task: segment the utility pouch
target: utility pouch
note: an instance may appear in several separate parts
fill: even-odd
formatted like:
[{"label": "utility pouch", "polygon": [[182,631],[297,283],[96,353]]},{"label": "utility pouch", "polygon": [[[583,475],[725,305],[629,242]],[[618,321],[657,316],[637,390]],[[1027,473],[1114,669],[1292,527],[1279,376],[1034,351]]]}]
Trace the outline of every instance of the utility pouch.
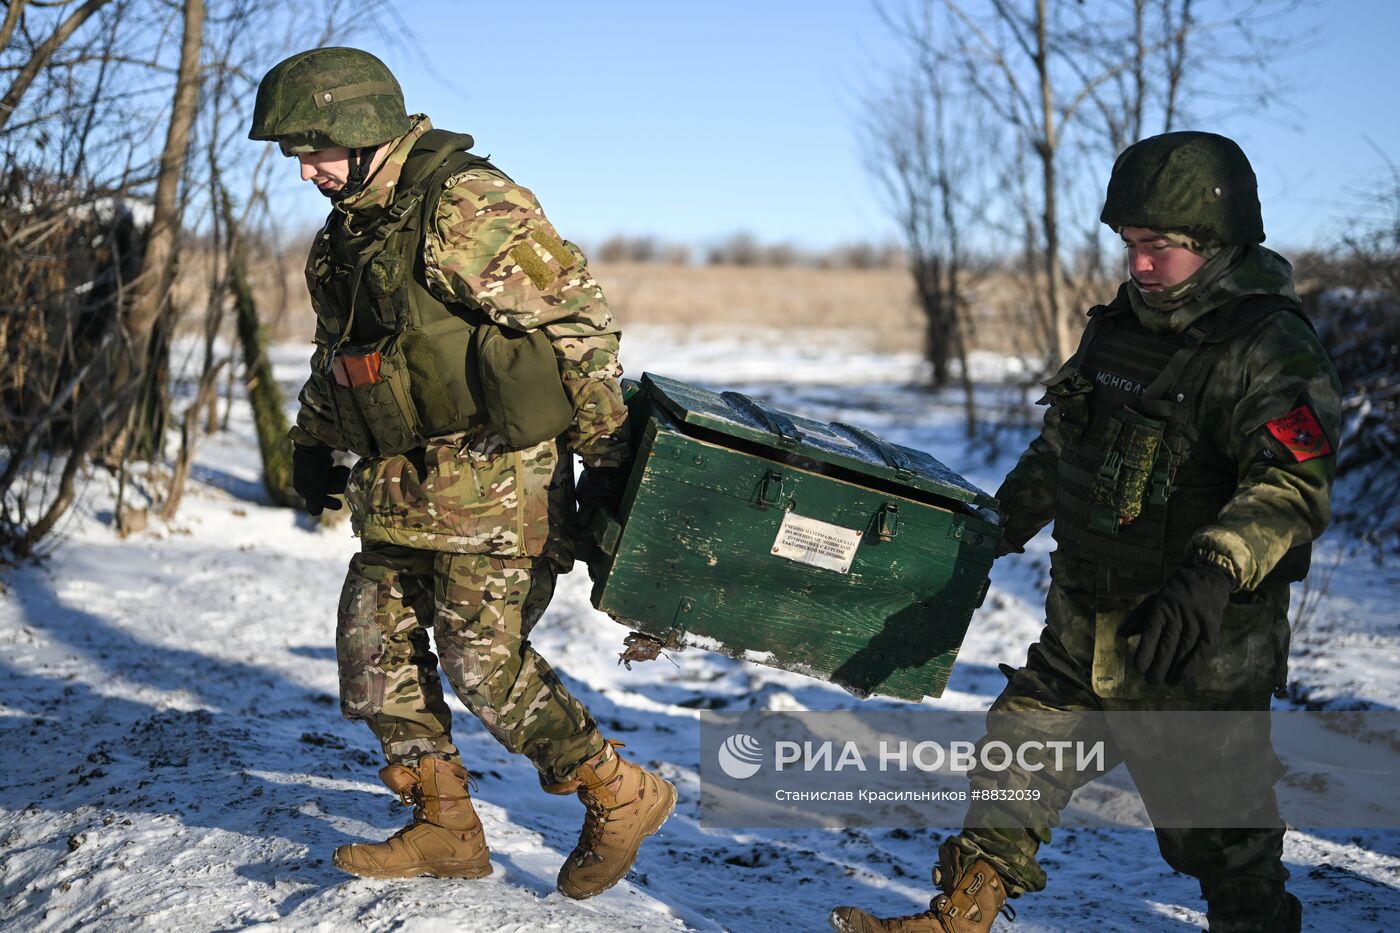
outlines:
[{"label": "utility pouch", "polygon": [[364,272],[362,281],[367,295],[362,309],[360,339],[375,340],[400,332],[404,327],[407,317],[407,278],[403,257],[387,248],[370,262]]},{"label": "utility pouch", "polygon": [[574,421],[573,406],[564,390],[557,357],[547,334],[540,329],[523,332],[485,323],[477,328],[474,335],[486,421],[511,447],[524,448],[558,436]]},{"label": "utility pouch", "polygon": [[1051,406],[1045,420],[1059,432],[1062,440],[1072,446],[1077,445],[1085,434],[1090,420],[1089,401],[1093,385],[1075,366],[1067,366],[1045,383],[1045,392],[1036,404],[1045,404]]},{"label": "utility pouch", "polygon": [[348,349],[335,353],[331,362],[331,371],[336,384],[344,388],[356,388],[382,382],[382,354],[376,350]]},{"label": "utility pouch", "polygon": [[[1105,455],[1091,488],[1089,526],[1096,531],[1111,534],[1140,516],[1151,492],[1164,501],[1169,491],[1165,472],[1154,474],[1154,467],[1162,450],[1162,438],[1166,422],[1144,416],[1125,408],[1110,419],[1105,432]],[[1169,471],[1169,461],[1162,470]]]},{"label": "utility pouch", "polygon": [[331,358],[329,368],[332,376],[331,395],[338,425],[351,450],[362,456],[385,456],[403,453],[422,444],[417,415],[409,390],[407,370],[395,343],[389,342],[381,348],[349,347],[335,353]]}]

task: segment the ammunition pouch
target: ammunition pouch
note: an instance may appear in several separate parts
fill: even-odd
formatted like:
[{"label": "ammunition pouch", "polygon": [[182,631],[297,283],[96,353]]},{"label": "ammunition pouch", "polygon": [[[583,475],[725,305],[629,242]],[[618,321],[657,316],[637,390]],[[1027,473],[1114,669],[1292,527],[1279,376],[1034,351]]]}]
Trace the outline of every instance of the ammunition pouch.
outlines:
[{"label": "ammunition pouch", "polygon": [[361,455],[380,456],[401,453],[421,445],[418,414],[412,400],[407,370],[396,342],[386,341],[376,347],[345,347],[335,353],[323,348],[322,370],[329,376],[326,381],[339,430],[349,449]]},{"label": "ammunition pouch", "polygon": [[1162,441],[1166,422],[1149,418],[1125,408],[1109,419],[1104,435],[1106,451],[1090,490],[1089,524],[1092,529],[1101,533],[1115,534],[1120,526],[1139,518],[1147,501],[1165,505],[1171,490],[1171,452]]},{"label": "ammunition pouch", "polygon": [[348,349],[331,356],[331,372],[336,384],[344,388],[356,388],[382,381],[382,355],[376,350]]}]

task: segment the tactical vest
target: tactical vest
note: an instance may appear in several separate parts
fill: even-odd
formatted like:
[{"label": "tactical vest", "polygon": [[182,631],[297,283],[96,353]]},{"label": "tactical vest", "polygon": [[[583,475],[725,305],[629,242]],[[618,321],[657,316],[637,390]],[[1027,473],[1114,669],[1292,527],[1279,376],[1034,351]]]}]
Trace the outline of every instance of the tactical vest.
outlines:
[{"label": "tactical vest", "polygon": [[[1156,334],[1142,327],[1122,290],[1112,304],[1091,309],[1089,325],[1070,365],[1048,387],[1049,398],[1058,406],[1064,442],[1059,461],[1053,535],[1064,555],[1096,566],[1098,592],[1107,596],[1130,596],[1153,592],[1185,559],[1189,540],[1198,529],[1214,522],[1238,485],[1238,466],[1222,453],[1201,442],[1201,432],[1190,418],[1200,390],[1231,340],[1256,328],[1276,312],[1303,313],[1297,304],[1277,296],[1248,296],[1204,316],[1181,334]],[[1264,582],[1303,579],[1310,560],[1310,544],[1291,549]]]},{"label": "tactical vest", "polygon": [[[350,450],[362,456],[389,456],[421,447],[427,439],[490,424],[520,448],[559,434],[574,415],[561,384],[557,360],[544,331],[510,332],[491,323],[481,308],[466,302],[443,303],[428,287],[423,262],[423,239],[432,223],[439,196],[450,177],[478,167],[506,177],[487,160],[465,151],[473,142],[470,136],[429,129],[416,143],[405,162],[391,202],[380,212],[332,212],[307,258],[306,278],[318,324],[313,370],[322,377],[341,436]],[[533,386],[533,393],[508,392],[499,387]]]}]

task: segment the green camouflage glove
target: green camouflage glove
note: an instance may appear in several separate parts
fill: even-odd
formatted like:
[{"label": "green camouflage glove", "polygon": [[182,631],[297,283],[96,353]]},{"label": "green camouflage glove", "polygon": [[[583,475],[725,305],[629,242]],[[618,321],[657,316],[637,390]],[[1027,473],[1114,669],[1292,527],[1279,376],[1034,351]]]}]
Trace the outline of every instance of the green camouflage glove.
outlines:
[{"label": "green camouflage glove", "polygon": [[349,467],[334,465],[332,448],[294,444],[292,485],[297,494],[303,499],[307,513],[319,517],[324,509],[340,510],[341,502],[333,496],[344,493],[350,473]]},{"label": "green camouflage glove", "polygon": [[1235,584],[1230,574],[1219,566],[1201,560],[1187,564],[1166,580],[1159,591],[1146,599],[1130,613],[1121,630],[1123,637],[1140,634],[1141,640],[1135,655],[1135,665],[1151,685],[1166,684],[1173,685],[1193,679],[1218,646],[1224,613]]}]

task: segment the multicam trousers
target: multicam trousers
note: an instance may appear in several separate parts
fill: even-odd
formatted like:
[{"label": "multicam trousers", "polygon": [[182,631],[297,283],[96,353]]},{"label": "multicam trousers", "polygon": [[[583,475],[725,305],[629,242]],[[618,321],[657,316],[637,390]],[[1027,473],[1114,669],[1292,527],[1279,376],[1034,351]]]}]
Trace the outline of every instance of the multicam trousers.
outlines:
[{"label": "multicam trousers", "polygon": [[[581,761],[600,751],[604,742],[587,710],[569,692],[527,639],[554,594],[555,571],[546,558],[507,558],[426,550],[368,541],[351,562],[340,600],[336,641],[342,711],[347,718],[364,720],[380,742],[389,763],[412,764],[426,754],[460,762],[437,672],[438,662],[459,698],[507,749],[528,756],[546,784],[561,783]],[[429,643],[429,629],[435,632],[436,657]]]},{"label": "multicam trousers", "polygon": [[[1026,741],[1081,740],[1086,736],[1067,733],[1090,719],[1058,715],[1063,712],[1266,710],[1277,673],[1254,633],[1286,618],[1287,590],[1240,595],[1226,617],[1220,652],[1212,662],[1223,674],[1208,692],[1122,683],[1123,664],[1105,658],[1104,641],[1112,639],[1137,599],[1110,605],[1055,580],[1047,597],[1047,623],[1039,640],[1029,648],[1027,664],[1014,672],[989,712],[987,741],[1004,741],[1013,748]],[[1284,828],[1272,785],[1282,773],[1267,738],[1267,717],[1262,735],[1203,736],[1191,745],[1189,770],[1163,760],[1163,737],[1152,733],[1149,716],[1130,719],[1149,726],[1124,732],[1108,728],[1106,770],[1126,763],[1151,815],[1162,798],[1187,794],[1234,817],[1247,807],[1250,828],[1157,828],[1159,851],[1173,869],[1199,879],[1213,931],[1272,931],[1290,928],[1284,882],[1289,875],[1282,862]],[[1016,767],[998,773],[973,771],[972,788],[1034,789],[1039,801],[1010,808],[994,803],[971,804],[963,831],[950,840],[971,857],[986,858],[1004,875],[1011,895],[1044,889],[1047,877],[1035,857],[1040,845],[1047,842],[1074,790],[1100,774],[1046,767],[1033,771]],[[1167,771],[1192,785],[1164,787],[1159,777]],[[1224,672],[1233,666],[1232,690],[1223,691]],[[1107,691],[1092,689],[1093,681],[1116,680]],[[1131,657],[1121,644],[1106,653]],[[1240,767],[1240,755],[1248,756],[1254,767]],[[1118,678],[1104,678],[1103,671],[1117,669]],[[1128,678],[1138,677],[1128,661]]]}]

